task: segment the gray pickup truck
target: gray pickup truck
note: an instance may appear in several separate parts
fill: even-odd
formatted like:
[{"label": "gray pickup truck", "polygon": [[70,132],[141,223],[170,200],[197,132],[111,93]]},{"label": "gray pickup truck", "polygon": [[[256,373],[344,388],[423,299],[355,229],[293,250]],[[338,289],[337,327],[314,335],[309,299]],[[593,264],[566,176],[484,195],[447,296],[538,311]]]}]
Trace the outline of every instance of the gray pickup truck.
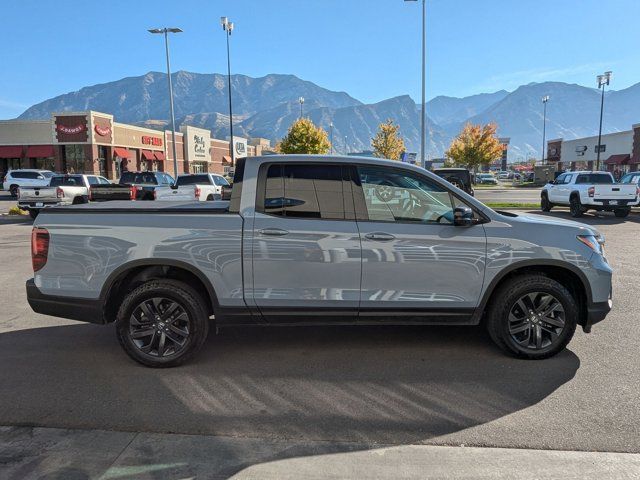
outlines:
[{"label": "gray pickup truck", "polygon": [[484,323],[496,344],[510,354],[529,359],[547,358],[565,348],[579,324],[586,333],[611,310],[611,270],[603,253],[604,238],[592,227],[569,221],[494,211],[442,179],[420,168],[396,162],[368,158],[294,155],[247,158],[238,161],[230,201],[176,203],[113,202],[46,209],[36,220],[32,235],[32,257],[35,276],[26,283],[29,304],[38,313],[102,324],[115,323],[118,340],[128,355],[142,364],[154,367],[176,366],[194,355],[204,343],[212,317],[216,328],[233,325],[296,325],[339,324],[396,325],[421,324],[474,325]]}]

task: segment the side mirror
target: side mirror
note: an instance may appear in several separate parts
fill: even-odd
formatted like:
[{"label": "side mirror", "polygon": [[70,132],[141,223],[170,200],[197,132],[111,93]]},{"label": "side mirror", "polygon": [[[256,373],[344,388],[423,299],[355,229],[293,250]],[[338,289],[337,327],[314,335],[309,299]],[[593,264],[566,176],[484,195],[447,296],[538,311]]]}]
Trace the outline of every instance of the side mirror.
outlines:
[{"label": "side mirror", "polygon": [[468,207],[456,207],[454,210],[454,222],[453,222],[455,226],[461,226],[466,227],[470,226],[474,224],[474,217],[473,210]]}]

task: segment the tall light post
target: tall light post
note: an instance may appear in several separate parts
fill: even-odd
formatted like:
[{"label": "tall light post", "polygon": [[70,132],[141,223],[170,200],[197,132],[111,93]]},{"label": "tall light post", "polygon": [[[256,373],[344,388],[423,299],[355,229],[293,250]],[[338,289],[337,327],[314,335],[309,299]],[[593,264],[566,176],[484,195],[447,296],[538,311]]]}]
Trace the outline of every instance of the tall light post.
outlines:
[{"label": "tall light post", "polygon": [[179,28],[165,28],[148,29],[148,32],[155,34],[164,34],[166,56],[167,72],[169,92],[171,122],[172,130],[172,149],[173,153],[174,175],[177,179],[178,174],[177,161],[176,136],[175,123],[174,107],[172,83],[170,65],[169,48],[168,33],[180,33],[183,31]]},{"label": "tall light post", "polygon": [[334,125],[332,121],[331,121],[329,126],[330,128],[330,151],[332,155],[333,153],[333,129]]},{"label": "tall light post", "polygon": [[[425,166],[426,144],[426,106],[425,97],[426,55],[426,0],[422,0],[422,82],[421,115],[421,164]],[[418,1],[416,0],[405,0],[405,2],[410,1]]]},{"label": "tall light post", "polygon": [[609,85],[612,75],[612,71],[607,71],[603,74],[597,76],[597,80],[598,88],[602,89],[601,98],[601,104],[599,126],[598,142],[596,148],[597,152],[596,165],[596,170],[597,172],[600,168],[601,138],[602,132],[603,113],[604,103],[604,98],[605,86]]},{"label": "tall light post", "polygon": [[231,81],[230,58],[230,54],[229,39],[234,28],[234,23],[229,21],[227,17],[221,17],[221,24],[226,37],[228,76],[229,114],[230,130],[230,144],[229,144],[231,159],[231,165],[235,168],[235,151],[234,146],[233,125],[232,102]]},{"label": "tall light post", "polygon": [[546,160],[546,111],[547,103],[550,98],[549,94],[542,97],[543,109],[543,140],[542,145],[543,149],[541,154],[542,164],[545,165],[546,163],[545,158]]},{"label": "tall light post", "polygon": [[300,96],[298,100],[300,105],[300,118],[304,117],[303,116],[303,105],[305,100],[304,97]]}]

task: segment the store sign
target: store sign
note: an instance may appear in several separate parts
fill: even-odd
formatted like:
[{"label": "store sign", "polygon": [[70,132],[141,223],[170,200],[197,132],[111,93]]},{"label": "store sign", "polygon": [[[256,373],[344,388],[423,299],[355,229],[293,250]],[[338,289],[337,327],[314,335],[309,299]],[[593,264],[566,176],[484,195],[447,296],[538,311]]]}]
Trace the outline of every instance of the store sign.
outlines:
[{"label": "store sign", "polygon": [[204,136],[195,134],[193,137],[194,147],[194,153],[196,157],[205,157],[206,153],[206,144]]},{"label": "store sign", "polygon": [[247,154],[247,139],[240,137],[234,137],[233,139],[235,154],[240,157],[245,157]]},{"label": "store sign", "polygon": [[145,136],[141,136],[142,144],[147,145],[158,146],[162,146],[162,139],[158,137]]},{"label": "store sign", "polygon": [[94,129],[97,134],[101,136],[110,136],[112,131],[110,126],[105,126],[95,125]]},{"label": "store sign", "polygon": [[61,125],[57,125],[56,128],[60,133],[69,134],[77,134],[83,132],[86,128],[87,127],[83,124],[78,124],[80,125],[71,126]]}]

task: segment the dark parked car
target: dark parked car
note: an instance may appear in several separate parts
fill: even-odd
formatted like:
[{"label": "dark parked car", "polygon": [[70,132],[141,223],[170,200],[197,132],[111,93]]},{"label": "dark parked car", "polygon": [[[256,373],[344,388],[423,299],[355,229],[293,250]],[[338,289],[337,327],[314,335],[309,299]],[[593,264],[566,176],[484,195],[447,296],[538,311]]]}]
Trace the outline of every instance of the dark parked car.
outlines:
[{"label": "dark parked car", "polygon": [[169,189],[174,183],[174,179],[168,174],[161,172],[145,171],[147,172],[123,172],[117,184],[101,185],[92,186],[90,190],[90,201],[127,200],[154,200],[156,190],[160,188]]},{"label": "dark parked car", "polygon": [[471,174],[468,169],[462,168],[440,168],[433,170],[433,173],[446,180],[450,183],[464,191],[470,195],[474,195],[472,184]]}]

